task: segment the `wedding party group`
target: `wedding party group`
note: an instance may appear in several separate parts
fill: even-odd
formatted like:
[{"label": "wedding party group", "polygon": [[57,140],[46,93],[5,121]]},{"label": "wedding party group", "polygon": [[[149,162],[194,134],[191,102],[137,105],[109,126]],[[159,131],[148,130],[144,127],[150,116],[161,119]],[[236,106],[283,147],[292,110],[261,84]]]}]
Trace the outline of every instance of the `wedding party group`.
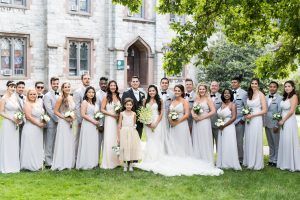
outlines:
[{"label": "wedding party group", "polygon": [[[123,167],[125,171],[132,171],[136,168],[166,176],[194,175],[217,176],[222,175],[224,169],[242,170],[242,166],[252,170],[260,170],[264,168],[263,138],[264,129],[266,134],[269,147],[269,165],[283,170],[300,171],[300,149],[297,122],[295,112],[298,102],[294,81],[285,81],[282,96],[278,93],[279,86],[277,82],[273,81],[269,83],[269,92],[266,96],[260,89],[259,79],[254,78],[250,81],[248,91],[242,90],[240,77],[233,77],[231,81],[231,87],[220,92],[219,83],[213,80],[210,84],[200,83],[195,87],[193,79],[186,79],[183,85],[179,84],[169,89],[169,78],[162,78],[159,85],[149,85],[145,92],[141,90],[139,77],[133,76],[130,83],[131,87],[120,94],[117,82],[104,77],[100,78],[98,92],[90,83],[90,74],[83,74],[81,78],[82,86],[74,90],[69,82],[60,83],[59,77],[51,77],[49,91],[44,95],[45,86],[43,82],[36,82],[34,88],[25,88],[25,82],[7,81],[7,89],[0,102],[0,115],[2,119],[0,130],[0,173],[17,173],[21,170],[38,171],[47,168],[53,170],[75,169],[87,170],[99,167],[103,169],[113,169],[119,166]],[[141,139],[144,133],[146,137],[145,147],[143,149]],[[216,146],[217,156],[214,155],[214,146]]]}]

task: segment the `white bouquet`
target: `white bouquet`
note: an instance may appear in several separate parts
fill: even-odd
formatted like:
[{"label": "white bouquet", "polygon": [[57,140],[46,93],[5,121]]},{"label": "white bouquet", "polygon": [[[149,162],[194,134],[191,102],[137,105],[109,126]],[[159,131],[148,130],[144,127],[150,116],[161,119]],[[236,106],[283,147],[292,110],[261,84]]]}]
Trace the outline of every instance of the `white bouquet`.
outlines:
[{"label": "white bouquet", "polygon": [[119,114],[121,112],[122,108],[123,107],[119,104],[115,104],[117,105],[114,105],[114,110],[116,114]]},{"label": "white bouquet", "polygon": [[201,105],[199,104],[197,104],[193,106],[193,110],[197,115],[201,115],[204,111]]},{"label": "white bouquet", "polygon": [[114,153],[118,156],[120,155],[120,147],[118,144],[117,146],[113,146],[112,149]]},{"label": "white bouquet", "polygon": [[281,113],[277,112],[278,113],[273,113],[272,117],[273,119],[274,120],[279,121],[283,118],[282,117]]},{"label": "white bouquet", "polygon": [[14,115],[14,119],[18,120],[19,122],[19,124],[16,124],[16,129],[18,129],[20,124],[22,124],[25,116],[24,113],[19,111],[20,112],[16,112]]},{"label": "white bouquet", "polygon": [[42,114],[41,117],[41,121],[47,123],[50,121],[50,117],[46,114]]},{"label": "white bouquet", "polygon": [[224,119],[222,118],[218,118],[216,122],[215,121],[215,125],[219,128],[225,125]]},{"label": "white bouquet", "polygon": [[[241,112],[244,116],[248,115],[252,113],[252,108],[251,108],[248,106],[244,106]],[[246,123],[250,123],[250,119],[246,119]]]},{"label": "white bouquet", "polygon": [[99,111],[95,113],[94,118],[95,119],[98,121],[104,118],[104,114],[101,112]]},{"label": "white bouquet", "polygon": [[[277,112],[275,113],[273,113],[272,118],[272,119],[277,121],[278,123],[282,118],[282,117],[281,113]],[[281,126],[282,128],[283,130],[283,125]]]},{"label": "white bouquet", "polygon": [[168,116],[170,119],[175,121],[176,120],[179,118],[179,114],[175,111],[170,111],[170,112]]},{"label": "white bouquet", "polygon": [[[64,117],[66,118],[70,118],[74,120],[75,118],[75,112],[71,110],[70,110],[66,112],[65,111]],[[73,126],[73,122],[70,122],[70,128],[74,127]]]}]

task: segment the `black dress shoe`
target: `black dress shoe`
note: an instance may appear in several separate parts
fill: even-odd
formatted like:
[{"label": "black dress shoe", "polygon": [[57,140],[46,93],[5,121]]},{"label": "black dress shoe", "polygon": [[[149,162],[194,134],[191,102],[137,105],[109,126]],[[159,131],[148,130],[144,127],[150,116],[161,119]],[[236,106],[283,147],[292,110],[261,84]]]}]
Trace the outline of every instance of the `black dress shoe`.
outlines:
[{"label": "black dress shoe", "polygon": [[277,164],[272,162],[268,162],[268,165],[272,167],[276,167],[277,165]]}]

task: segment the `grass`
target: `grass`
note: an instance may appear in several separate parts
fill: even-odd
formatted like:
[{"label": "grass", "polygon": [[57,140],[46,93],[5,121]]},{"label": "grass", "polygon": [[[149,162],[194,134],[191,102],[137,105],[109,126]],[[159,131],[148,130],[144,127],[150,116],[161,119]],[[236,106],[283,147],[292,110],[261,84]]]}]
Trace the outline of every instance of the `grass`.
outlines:
[{"label": "grass", "polygon": [[[133,173],[124,173],[121,168],[110,170],[97,169],[87,171],[67,170],[59,172],[55,172],[48,170],[37,172],[23,172],[15,174],[0,174],[0,199],[102,199],[107,199],[111,200],[118,199],[169,199],[253,199],[300,199],[300,192],[299,188],[300,182],[300,172],[296,172],[282,171],[278,169],[266,166],[262,171],[255,171],[244,169],[241,171],[225,170],[224,175],[217,177],[194,176],[190,177],[165,177],[136,169]],[[264,161],[267,162],[267,156]]]},{"label": "grass", "polygon": [[1,199],[299,199],[300,193],[299,189],[300,179],[300,173],[293,173],[286,171],[282,171],[275,168],[266,167],[263,171],[256,171],[245,170],[237,172],[230,170],[226,170],[223,176],[215,177],[196,176],[190,177],[165,177],[136,169],[133,173],[124,173],[121,168],[110,170],[97,169],[88,171],[81,171],[71,170],[59,172],[54,172],[47,170],[39,172],[23,172],[16,174],[0,174],[0,193]]}]

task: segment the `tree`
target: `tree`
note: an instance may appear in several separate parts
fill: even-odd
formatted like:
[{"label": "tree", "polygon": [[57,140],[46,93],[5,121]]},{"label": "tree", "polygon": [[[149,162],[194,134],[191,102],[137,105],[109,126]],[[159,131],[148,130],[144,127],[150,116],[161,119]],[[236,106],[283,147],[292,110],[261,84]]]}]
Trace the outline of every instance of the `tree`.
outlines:
[{"label": "tree", "polygon": [[203,51],[207,45],[207,39],[218,30],[222,30],[230,41],[240,45],[247,44],[263,47],[270,43],[271,45],[264,54],[257,58],[256,63],[257,67],[255,71],[256,75],[261,78],[284,78],[288,76],[290,72],[297,69],[297,61],[300,57],[300,5],[299,0],[215,0],[211,1],[203,0],[159,0],[159,4],[158,8],[159,12],[165,14],[170,13],[189,16],[191,19],[184,24],[174,23],[170,26],[177,34],[170,44],[170,51],[165,54],[164,61],[164,68],[167,73],[172,74],[176,74],[180,72],[185,64],[189,63],[192,57],[196,56],[203,61],[203,65],[207,65],[212,60],[208,51]]},{"label": "tree", "polygon": [[198,78],[200,82],[205,82],[218,81],[221,88],[230,88],[230,83],[232,78],[237,76],[242,78],[243,82],[242,83],[242,88],[248,88],[250,80],[254,75],[254,71],[256,67],[255,62],[256,58],[262,54],[262,50],[249,45],[245,46],[241,46],[231,43],[225,41],[217,43],[215,46],[209,48],[211,60],[206,66],[201,64],[198,66],[199,70],[199,74]]}]

